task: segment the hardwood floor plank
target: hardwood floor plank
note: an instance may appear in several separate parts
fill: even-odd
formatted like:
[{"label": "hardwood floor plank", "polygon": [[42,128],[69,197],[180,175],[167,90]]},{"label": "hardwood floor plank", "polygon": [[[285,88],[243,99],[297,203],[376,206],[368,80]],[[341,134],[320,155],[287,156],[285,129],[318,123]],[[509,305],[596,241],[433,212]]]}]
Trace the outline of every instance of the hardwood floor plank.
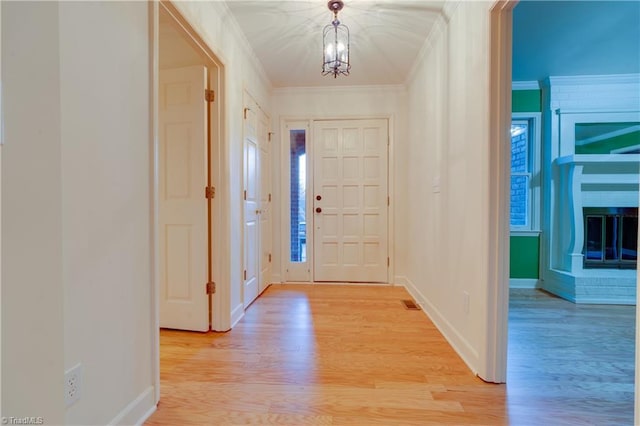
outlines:
[{"label": "hardwood floor plank", "polygon": [[405,310],[399,300],[411,298],[403,288],[385,286],[273,285],[251,306],[241,321],[228,333],[195,333],[161,330],[161,403],[146,425],[233,425],[258,424],[311,425],[496,425],[633,424],[633,356],[635,307],[593,307],[577,306],[534,290],[514,294],[511,301],[509,331],[509,369],[507,385],[488,384],[474,376],[423,312]]}]

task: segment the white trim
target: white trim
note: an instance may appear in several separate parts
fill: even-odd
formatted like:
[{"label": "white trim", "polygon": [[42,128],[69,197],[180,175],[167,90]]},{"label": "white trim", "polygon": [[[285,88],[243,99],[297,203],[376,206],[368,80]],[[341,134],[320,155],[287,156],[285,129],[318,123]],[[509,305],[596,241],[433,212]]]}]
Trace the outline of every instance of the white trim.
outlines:
[{"label": "white trim", "polygon": [[509,289],[531,289],[540,288],[540,279],[524,279],[510,278],[509,283]]},{"label": "white trim", "polygon": [[[313,256],[313,232],[307,232],[307,262],[301,264],[308,264],[309,274],[309,281],[300,280],[300,275],[295,275],[290,282],[287,272],[287,265],[292,265],[289,261],[289,246],[290,242],[289,227],[289,178],[288,174],[289,166],[289,145],[288,134],[286,130],[287,125],[302,129],[301,124],[307,123],[307,149],[306,153],[307,165],[307,193],[312,195],[307,200],[307,215],[312,217],[313,197],[313,158],[314,154],[313,145],[313,123],[317,121],[336,120],[371,120],[382,119],[386,120],[389,140],[387,161],[388,165],[387,185],[390,202],[388,209],[388,256],[390,260],[384,284],[389,284],[395,269],[395,230],[393,225],[395,220],[394,186],[395,166],[394,160],[395,132],[395,116],[391,114],[375,114],[366,116],[358,115],[345,115],[341,117],[327,116],[306,116],[302,117],[290,116],[280,116],[281,149],[280,156],[281,174],[280,178],[281,192],[281,242],[281,266],[283,283],[300,282],[314,283]],[[294,92],[307,93],[310,88],[291,88]],[[396,91],[400,88],[404,91],[404,86],[386,86]],[[349,88],[359,91],[366,86],[353,87]],[[321,92],[325,93],[330,89],[324,88]],[[342,92],[344,87],[335,89]],[[312,93],[317,88],[311,88]]]},{"label": "white trim", "polygon": [[629,146],[622,148],[620,148],[612,150],[611,151],[612,154],[624,154],[628,152],[632,152],[633,153],[636,151],[640,150],[640,143],[636,145]]},{"label": "white trim", "polygon": [[390,284],[395,274],[396,256],[395,245],[395,204],[395,166],[395,117],[392,113],[387,120],[388,141],[387,164],[387,193],[388,197],[387,218],[388,222],[387,233],[387,253],[389,260],[388,264],[386,282]]},{"label": "white trim", "polygon": [[512,109],[511,71],[512,59],[512,13],[517,1],[496,1],[489,13],[489,60],[487,65],[489,78],[487,118],[488,122],[489,142],[488,152],[489,162],[487,244],[486,248],[488,255],[486,282],[486,302],[483,307],[485,338],[482,342],[482,357],[479,362],[484,363],[480,377],[487,382],[506,383],[509,291],[508,285],[509,273],[510,226],[510,172],[511,142],[508,132],[513,114]]},{"label": "white trim", "polygon": [[[280,171],[281,185],[280,189],[281,195],[281,243],[281,266],[283,282],[311,282],[312,278],[311,272],[313,253],[313,234],[309,219],[311,215],[313,193],[311,185],[312,181],[313,165],[311,161],[312,156],[311,125],[309,120],[291,120],[281,119],[280,124],[281,134]],[[306,219],[307,227],[306,250],[307,258],[305,262],[290,262],[290,253],[291,238],[290,231],[290,164],[290,130],[305,130],[306,189],[306,203],[305,207],[307,215]]]},{"label": "white trim", "polygon": [[636,295],[623,296],[619,296],[614,298],[601,297],[595,296],[586,296],[577,295],[575,298],[574,303],[579,304],[591,304],[624,305],[635,305],[636,301]]},{"label": "white trim", "polygon": [[[237,39],[239,40],[241,45],[245,51],[244,53],[250,58],[250,62],[257,71],[257,74],[263,79],[263,83],[270,89],[272,89],[272,84],[262,63],[258,58],[256,54],[237,21],[234,14],[230,10],[225,1],[214,1],[209,3],[219,8],[219,15],[221,18],[221,23],[228,23]],[[173,1],[173,3],[180,3],[180,1]],[[260,100],[264,102],[267,100]]]},{"label": "white trim", "polygon": [[539,81],[513,81],[512,84],[512,91],[529,90],[540,90],[540,85]]},{"label": "white trim", "polygon": [[[231,320],[229,330],[231,329],[243,318],[245,313],[245,309],[244,304],[241,303],[236,306],[231,312]],[[229,331],[227,330],[217,330],[220,331]]]},{"label": "white trim", "polygon": [[529,189],[529,210],[527,214],[527,226],[511,226],[511,236],[515,232],[521,232],[532,231],[540,228],[541,224],[541,208],[542,202],[541,198],[542,176],[542,165],[541,161],[542,145],[542,135],[541,131],[542,116],[542,112],[516,112],[511,114],[512,121],[526,121],[530,122],[530,134],[529,145],[531,169],[528,171],[531,178],[538,176],[539,184]]},{"label": "white trim", "polygon": [[159,43],[159,2],[149,2],[150,35],[151,51],[151,71],[150,106],[151,110],[150,125],[151,129],[150,154],[152,165],[152,176],[150,176],[150,186],[151,198],[149,202],[151,222],[150,237],[149,241],[151,258],[150,257],[151,280],[150,296],[151,300],[151,348],[152,384],[155,388],[154,397],[154,404],[158,403],[160,399],[160,297],[160,279],[159,230],[159,177],[158,173],[159,167]]},{"label": "white trim", "polygon": [[[317,86],[293,87],[284,87],[274,88],[271,94],[275,96],[279,95],[312,94],[320,93],[325,94],[332,91],[337,92],[350,94],[351,93],[369,93],[372,91],[380,92],[387,91],[397,93],[406,91],[406,86],[399,84],[393,85],[371,85],[349,86],[339,86],[335,87]],[[291,118],[295,120],[297,118]]]},{"label": "white trim", "polygon": [[[636,291],[636,310],[635,315],[636,319],[635,336],[635,361],[634,365],[635,369],[634,416],[634,421],[636,425],[640,424],[640,368],[640,315],[638,315],[638,306],[640,306],[640,291]],[[640,280],[640,267],[636,271],[636,287]],[[640,232],[638,235],[638,245],[640,248]]]},{"label": "white trim", "polygon": [[408,277],[404,276],[396,276],[397,285],[402,286],[406,289],[429,319],[436,327],[455,351],[462,359],[472,372],[477,375],[478,373],[474,366],[475,362],[471,361],[479,359],[479,355],[471,343],[467,341],[436,307],[428,301],[426,297],[421,293]]},{"label": "white trim", "polygon": [[107,425],[141,425],[156,411],[156,404],[154,400],[155,391],[154,386],[149,386],[136,398],[132,401],[115,417]]},{"label": "white trim", "polygon": [[416,58],[411,67],[405,79],[405,85],[409,85],[415,78],[418,70],[425,60],[433,45],[438,39],[437,37],[439,37],[447,27],[447,18],[445,18],[443,9],[443,14],[439,14],[436,20],[432,26],[420,50],[416,56]]},{"label": "white trim", "polygon": [[517,231],[512,230],[510,233],[511,238],[512,237],[539,237],[542,232],[543,231],[537,230],[515,230]]},{"label": "white trim", "polygon": [[613,84],[636,84],[640,83],[640,74],[612,74],[610,75],[596,75],[562,76],[550,76],[544,80],[544,85],[558,86],[565,85],[571,86],[574,85],[590,85]]}]

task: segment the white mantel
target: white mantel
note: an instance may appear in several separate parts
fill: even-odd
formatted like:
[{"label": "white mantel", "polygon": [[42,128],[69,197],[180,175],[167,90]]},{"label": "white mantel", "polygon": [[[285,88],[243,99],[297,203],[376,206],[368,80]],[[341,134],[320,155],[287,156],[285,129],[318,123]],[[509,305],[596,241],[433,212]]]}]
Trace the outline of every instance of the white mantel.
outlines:
[{"label": "white mantel", "polygon": [[545,130],[544,171],[544,191],[545,206],[543,225],[543,256],[541,268],[543,277],[542,288],[577,303],[614,303],[635,304],[636,295],[636,271],[616,269],[583,269],[584,226],[583,207],[639,207],[640,154],[575,154],[575,129],[577,123],[599,123],[640,122],[640,74],[617,76],[550,77],[543,86],[543,117]]}]

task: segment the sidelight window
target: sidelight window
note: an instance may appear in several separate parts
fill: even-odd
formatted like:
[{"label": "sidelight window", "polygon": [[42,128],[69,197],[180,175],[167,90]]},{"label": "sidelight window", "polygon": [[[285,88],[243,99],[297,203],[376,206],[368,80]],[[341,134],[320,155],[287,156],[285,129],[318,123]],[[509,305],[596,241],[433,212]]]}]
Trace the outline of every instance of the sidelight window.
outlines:
[{"label": "sidelight window", "polygon": [[302,129],[290,130],[290,209],[290,262],[306,262],[307,258],[307,234],[306,211],[306,130]]}]

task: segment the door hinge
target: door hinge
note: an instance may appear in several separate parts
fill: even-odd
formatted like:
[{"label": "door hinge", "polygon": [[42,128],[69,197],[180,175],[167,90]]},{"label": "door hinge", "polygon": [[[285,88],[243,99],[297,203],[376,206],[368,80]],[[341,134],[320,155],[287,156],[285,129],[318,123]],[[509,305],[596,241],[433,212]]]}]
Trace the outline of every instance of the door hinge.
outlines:
[{"label": "door hinge", "polygon": [[390,206],[390,196],[388,196],[387,199],[387,205]]},{"label": "door hinge", "polygon": [[244,270],[243,275],[245,282],[247,278],[247,272],[248,271]]},{"label": "door hinge", "polygon": [[215,100],[215,94],[214,90],[205,89],[205,100],[208,102],[214,102]]},{"label": "door hinge", "polygon": [[215,197],[215,187],[213,186],[209,186],[205,187],[205,198],[210,199],[214,199]]},{"label": "door hinge", "polygon": [[248,191],[244,190],[243,197],[246,202],[247,199],[247,192]]},{"label": "door hinge", "polygon": [[250,108],[244,108],[243,115],[244,115],[244,119],[247,119],[247,112],[250,111]]},{"label": "door hinge", "polygon": [[271,264],[272,259],[272,255],[270,252],[268,256],[268,260]]},{"label": "door hinge", "polygon": [[211,294],[215,294],[216,290],[216,283],[214,282],[208,282],[206,285],[206,294],[211,295]]},{"label": "door hinge", "polygon": [[268,132],[268,141],[270,142],[272,138],[272,135],[274,135],[274,132]]},{"label": "door hinge", "polygon": [[390,257],[388,257],[387,260],[387,265],[389,268],[390,264]]},{"label": "door hinge", "polygon": [[268,195],[268,201],[271,202],[272,200],[272,195],[270,192]]}]

